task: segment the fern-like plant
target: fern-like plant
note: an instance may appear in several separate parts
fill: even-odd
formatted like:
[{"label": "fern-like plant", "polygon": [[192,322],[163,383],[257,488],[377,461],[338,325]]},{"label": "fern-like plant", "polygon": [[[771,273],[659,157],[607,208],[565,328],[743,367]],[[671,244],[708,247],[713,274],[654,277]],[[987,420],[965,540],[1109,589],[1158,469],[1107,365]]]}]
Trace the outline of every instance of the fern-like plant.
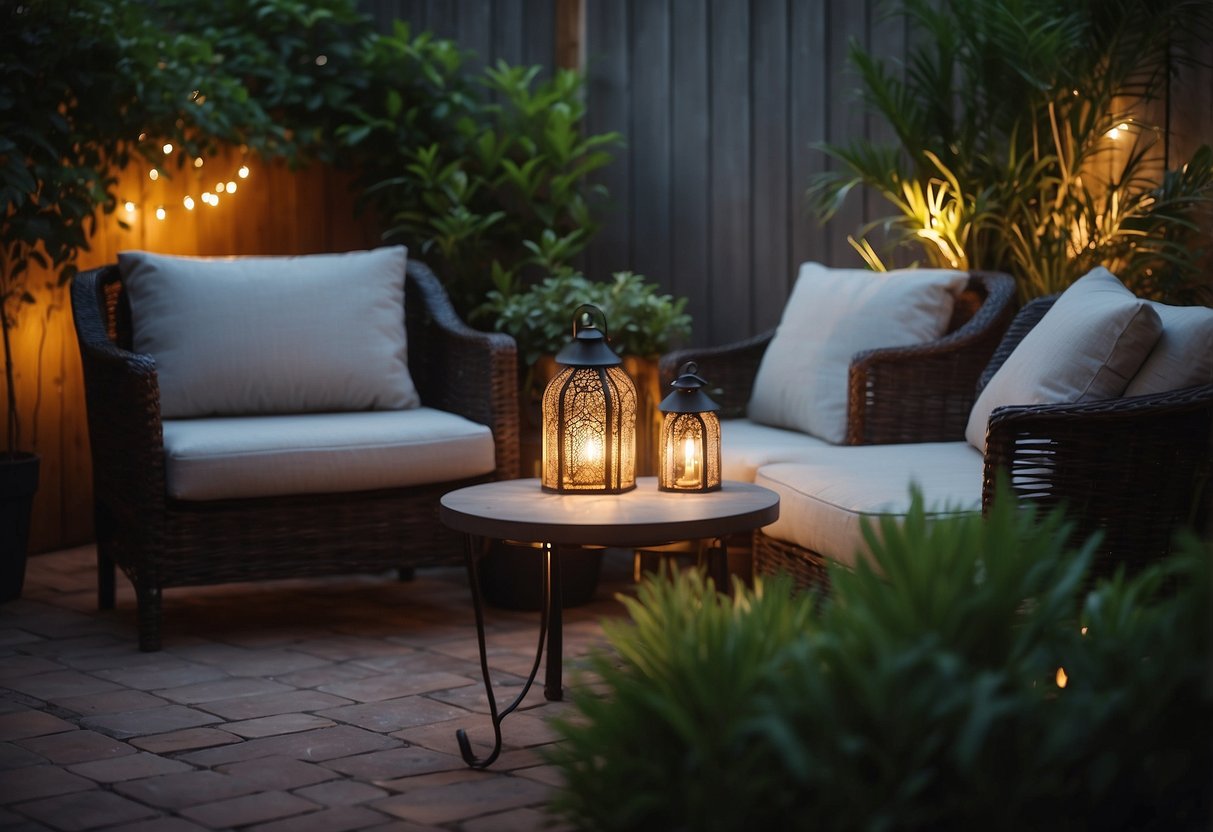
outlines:
[{"label": "fern-like plant", "polygon": [[1213,29],[1213,6],[1203,0],[899,0],[915,44],[900,67],[853,45],[850,57],[860,74],[865,102],[891,125],[897,143],[887,147],[861,139],[823,147],[840,165],[814,178],[809,191],[820,217],[827,220],[857,185],[873,188],[890,202],[895,212],[864,227],[852,242],[873,268],[884,268],[881,247],[868,236],[881,228],[892,246],[907,246],[933,267],[1004,270],[1018,277],[1022,298],[1058,292],[1095,265],[1106,265],[1140,293],[1168,299],[1188,299],[1200,285],[1204,238],[1198,233],[1213,196],[1213,152],[1205,145],[1173,169],[1164,169],[1164,129],[1150,120],[1149,104],[1164,89],[1170,73],[1190,59],[1183,44],[1207,42]]},{"label": "fern-like plant", "polygon": [[736,584],[730,599],[697,573],[648,581],[627,604],[631,619],[606,625],[613,652],[599,655],[591,667],[602,683],[575,693],[576,714],[558,724],[563,740],[548,753],[566,779],[554,806],[578,828],[592,830],[1197,829],[1211,822],[1208,784],[1213,773],[1213,705],[1206,681],[1210,646],[1210,551],[1192,539],[1165,564],[1085,589],[1093,545],[1067,549],[1068,526],[1057,513],[1041,519],[1001,498],[991,514],[929,521],[917,495],[904,524],[885,523],[869,538],[875,566],[832,570],[833,600],[819,607],[783,580],[759,581],[751,592]]}]

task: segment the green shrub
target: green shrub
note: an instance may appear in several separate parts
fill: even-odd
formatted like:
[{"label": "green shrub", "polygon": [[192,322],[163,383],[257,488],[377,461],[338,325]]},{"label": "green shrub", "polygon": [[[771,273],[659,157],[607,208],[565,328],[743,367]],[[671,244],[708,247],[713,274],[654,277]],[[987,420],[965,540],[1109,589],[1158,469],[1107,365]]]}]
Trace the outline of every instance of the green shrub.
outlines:
[{"label": "green shrub", "polygon": [[426,259],[443,278],[457,308],[466,315],[483,303],[493,286],[508,292],[521,286],[529,265],[546,274],[566,266],[590,241],[599,228],[592,205],[607,195],[603,186],[589,187],[586,176],[613,160],[607,149],[622,142],[618,133],[584,134],[583,77],[577,72],[560,68],[548,78],[539,78],[540,67],[515,67],[502,62],[472,74],[465,68],[465,54],[426,33],[411,39],[407,26],[401,23],[371,56],[374,77],[387,76],[397,81],[381,102],[370,102],[339,132],[366,164],[363,178],[369,198],[388,224],[384,239],[406,243],[415,256]]},{"label": "green shrub", "polygon": [[592,281],[577,273],[565,271],[518,291],[493,289],[479,314],[492,320],[494,328],[512,335],[517,342],[520,356],[526,365],[533,365],[540,356],[557,352],[570,340],[572,313],[579,304],[588,303],[601,308],[607,319],[612,348],[621,355],[650,356],[659,355],[690,336],[692,319],[684,310],[688,299],[660,293],[657,286],[646,282],[643,276],[629,272],[616,272],[610,282]]},{"label": "green shrub", "polygon": [[1210,292],[1202,256],[1208,256],[1208,210],[1213,198],[1213,150],[1203,145],[1187,159],[1168,158],[1166,125],[1151,123],[1152,103],[1180,65],[1200,63],[1190,50],[1213,36],[1213,7],[1205,0],[902,0],[890,5],[905,16],[913,45],[901,65],[853,44],[850,56],[860,76],[865,104],[886,121],[895,138],[887,144],[858,139],[824,147],[840,164],[815,178],[811,188],[820,216],[830,218],[855,186],[871,187],[894,211],[860,230],[854,245],[874,268],[884,267],[867,235],[880,229],[894,246],[907,246],[930,265],[948,268],[1001,270],[1016,276],[1024,299],[1060,291],[1098,264],[1108,267],[1140,293],[1175,302]]},{"label": "green shrub", "polygon": [[751,592],[736,583],[730,600],[697,573],[647,581],[627,604],[632,621],[607,623],[613,653],[596,656],[592,666],[603,685],[575,692],[576,716],[557,723],[563,739],[549,755],[567,779],[553,806],[580,828],[602,830],[871,829],[1207,829],[1213,722],[1208,683],[1211,572],[1209,551],[1191,539],[1167,562],[1131,578],[1120,577],[1083,591],[1093,546],[1066,550],[1067,527],[1057,514],[1040,519],[1004,501],[990,516],[927,522],[918,494],[904,528],[886,524],[872,544],[882,576],[864,564],[853,572],[833,570],[834,595],[820,608],[781,579],[758,582]]}]

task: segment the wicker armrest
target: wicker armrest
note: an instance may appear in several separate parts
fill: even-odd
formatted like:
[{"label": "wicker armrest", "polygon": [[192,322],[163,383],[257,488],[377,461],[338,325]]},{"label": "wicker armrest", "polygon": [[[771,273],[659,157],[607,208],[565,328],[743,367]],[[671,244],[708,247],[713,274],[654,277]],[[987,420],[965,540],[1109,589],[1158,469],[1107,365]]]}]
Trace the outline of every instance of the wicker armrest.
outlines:
[{"label": "wicker armrest", "polygon": [[119,494],[121,503],[148,506],[162,506],[165,498],[163,437],[156,363],[151,356],[130,351],[117,346],[109,339],[106,313],[107,285],[117,280],[117,270],[111,266],[78,274],[72,283],[71,298],[84,372],[87,419],[92,450],[95,493],[103,500]]},{"label": "wicker armrest", "polygon": [[492,428],[496,452],[496,476],[500,479],[517,478],[519,470],[519,424],[516,345],[512,337],[503,333],[485,333],[467,326],[457,315],[438,279],[425,264],[409,260],[406,303],[410,371],[424,404],[458,414]]},{"label": "wicker armrest", "polygon": [[1064,504],[1082,537],[1101,530],[1104,536],[1096,569],[1106,573],[1122,562],[1134,569],[1170,550],[1173,533],[1180,527],[1202,528],[1207,505],[1204,494],[1213,459],[1213,384],[1161,394],[1068,405],[1013,406],[996,409],[989,421],[983,487],[983,506],[987,508],[993,499],[996,479],[1004,471],[1018,499],[1047,509]]},{"label": "wicker armrest", "polygon": [[774,334],[772,330],[741,341],[714,347],[687,348],[668,353],[661,357],[659,367],[663,387],[673,380],[681,366],[688,361],[696,362],[701,376],[708,382],[711,397],[721,406],[721,418],[737,418],[745,415],[756,375],[764,353]]},{"label": "wicker armrest", "polygon": [[977,381],[993,355],[1014,315],[1015,281],[1007,274],[973,273],[969,285],[985,297],[967,322],[940,339],[921,345],[870,350],[856,354],[849,369],[847,444],[875,444],[961,440],[978,390]]}]

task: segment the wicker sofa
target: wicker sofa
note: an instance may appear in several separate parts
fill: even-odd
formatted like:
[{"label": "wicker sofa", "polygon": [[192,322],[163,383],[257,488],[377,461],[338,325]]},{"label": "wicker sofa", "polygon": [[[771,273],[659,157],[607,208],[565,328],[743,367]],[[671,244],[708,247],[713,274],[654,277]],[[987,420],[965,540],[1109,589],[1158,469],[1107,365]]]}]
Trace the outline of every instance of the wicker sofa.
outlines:
[{"label": "wicker sofa", "polygon": [[[424,460],[409,466],[404,486],[385,480],[370,488],[331,490],[301,487],[303,492],[226,497],[219,493],[184,499],[173,494],[171,470],[166,473],[165,427],[204,427],[207,419],[163,419],[157,362],[149,355],[132,352],[132,306],[118,266],[109,266],[77,275],[71,295],[84,373],[93,469],[100,607],[114,607],[116,566],[130,578],[137,596],[139,647],[146,652],[160,647],[162,592],[167,588],[238,581],[377,571],[460,561],[460,541],[437,522],[437,501],[445,491],[474,482],[518,476],[518,420],[515,346],[507,335],[476,332],[460,322],[438,280],[424,264],[409,260],[403,283],[403,326],[407,333],[407,366],[422,406],[403,415],[428,413],[491,433],[491,438],[473,436],[487,462],[455,481],[427,473]],[[221,438],[253,422],[229,419],[216,429]],[[299,420],[330,418],[331,414],[311,414]]]},{"label": "wicker sofa", "polygon": [[[733,470],[781,493],[781,520],[756,533],[752,549],[756,574],[790,573],[800,585],[828,591],[828,562],[852,565],[864,549],[858,529],[865,518],[905,511],[909,483],[917,481],[934,516],[989,509],[999,474],[1006,474],[1017,499],[1046,509],[1064,505],[1081,539],[1100,531],[1103,538],[1096,555],[1095,574],[1106,574],[1123,565],[1132,570],[1169,552],[1177,527],[1203,528],[1209,510],[1205,485],[1213,464],[1213,384],[1204,383],[1140,395],[1114,395],[1085,402],[996,406],[984,424],[984,452],[965,440],[967,422],[926,419],[892,439],[898,444],[856,447],[806,443],[807,437],[765,447],[756,467],[743,425],[741,447],[734,449]],[[1055,296],[1030,302],[1017,314],[970,394],[972,404],[1059,299]],[[864,408],[867,399],[882,397],[884,388],[852,388],[851,407]],[[913,395],[930,402],[934,381],[921,378]],[[1203,347],[1191,358],[1204,362],[1207,376],[1210,359]],[[729,423],[722,429],[729,468]],[[715,371],[729,377],[719,363]]]}]

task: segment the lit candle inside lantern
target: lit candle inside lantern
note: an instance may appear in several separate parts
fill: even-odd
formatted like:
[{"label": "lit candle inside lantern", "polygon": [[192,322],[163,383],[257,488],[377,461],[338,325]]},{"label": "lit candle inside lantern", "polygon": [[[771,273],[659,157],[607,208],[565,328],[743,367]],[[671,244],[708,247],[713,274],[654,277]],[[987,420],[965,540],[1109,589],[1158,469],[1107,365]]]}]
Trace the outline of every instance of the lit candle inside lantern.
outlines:
[{"label": "lit candle inside lantern", "polygon": [[688,436],[684,442],[684,447],[683,476],[679,479],[692,484],[698,480],[698,461],[697,463],[698,452],[697,443],[694,437]]}]

